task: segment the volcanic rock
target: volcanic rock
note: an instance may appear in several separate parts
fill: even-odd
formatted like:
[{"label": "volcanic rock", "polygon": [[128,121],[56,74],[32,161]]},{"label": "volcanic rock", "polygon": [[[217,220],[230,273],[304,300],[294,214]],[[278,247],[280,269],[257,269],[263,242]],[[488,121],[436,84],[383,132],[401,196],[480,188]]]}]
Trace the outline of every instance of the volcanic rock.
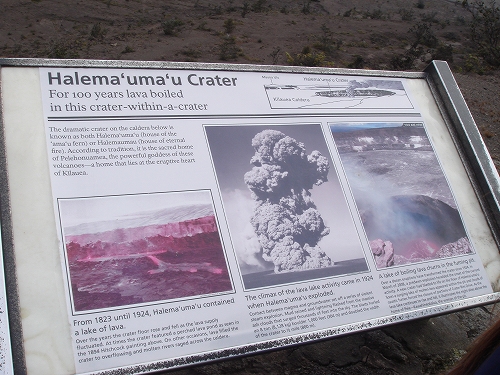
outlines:
[{"label": "volcanic rock", "polygon": [[394,265],[394,251],[391,241],[384,241],[380,239],[370,241],[370,246],[373,253],[375,257],[377,268],[382,268],[389,267]]}]

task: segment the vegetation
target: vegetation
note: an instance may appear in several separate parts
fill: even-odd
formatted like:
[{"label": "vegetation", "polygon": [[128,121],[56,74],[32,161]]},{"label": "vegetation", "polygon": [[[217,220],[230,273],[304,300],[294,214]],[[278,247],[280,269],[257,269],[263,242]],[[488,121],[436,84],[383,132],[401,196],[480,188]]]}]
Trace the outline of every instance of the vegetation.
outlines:
[{"label": "vegetation", "polygon": [[78,52],[84,46],[82,42],[78,40],[74,41],[59,41],[52,44],[47,52],[47,57],[51,58],[60,59],[73,59],[81,57]]},{"label": "vegetation", "polygon": [[258,13],[263,12],[266,10],[267,10],[266,4],[266,0],[256,0],[251,6],[251,10]]},{"label": "vegetation", "polygon": [[395,70],[409,70],[413,68],[418,60],[429,62],[432,60],[444,60],[450,63],[454,60],[453,56],[454,50],[452,44],[446,44],[439,39],[429,23],[422,22],[416,24],[409,29],[408,33],[411,42],[409,47],[404,53],[394,56],[391,60],[391,68]]},{"label": "vegetation", "polygon": [[271,52],[269,56],[272,58],[272,64],[275,65],[278,63],[279,55],[280,57],[282,50],[281,52],[281,47],[275,47],[272,52]]},{"label": "vegetation", "polygon": [[196,59],[200,58],[202,55],[201,51],[196,49],[190,48],[188,48],[181,51],[181,54],[189,58],[190,61],[196,61]]},{"label": "vegetation", "polygon": [[428,47],[435,48],[438,44],[438,39],[431,28],[430,24],[423,22],[425,23],[418,23],[411,28],[410,27],[409,34],[413,35],[413,40],[412,47],[416,47],[420,44]]},{"label": "vegetation", "polygon": [[166,35],[176,36],[180,29],[180,28],[184,23],[180,20],[176,18],[172,18],[174,19],[167,19],[163,21],[161,25],[164,33]]},{"label": "vegetation", "polygon": [[333,56],[335,52],[339,49],[342,44],[342,40],[334,40],[334,35],[332,31],[324,23],[321,27],[321,35],[317,39],[313,46],[315,48],[323,52],[328,56]]},{"label": "vegetation", "polygon": [[363,57],[359,55],[355,55],[357,56],[354,56],[354,60],[350,63],[349,63],[347,67],[350,68],[357,69],[361,69],[365,67],[365,61]]},{"label": "vegetation", "polygon": [[487,3],[480,1],[475,1],[471,4],[466,0],[462,4],[472,15],[472,19],[470,26],[471,38],[478,51],[479,56],[483,58],[486,62],[496,68],[500,67],[500,7],[492,0]]},{"label": "vegetation", "polygon": [[390,62],[391,68],[395,70],[411,70],[415,65],[415,61],[421,56],[423,51],[421,47],[420,48],[416,46],[412,46],[402,54],[397,55],[393,57]]},{"label": "vegetation", "polygon": [[412,9],[399,9],[399,14],[401,15],[401,19],[404,21],[412,21],[414,18],[415,17],[414,12]]},{"label": "vegetation", "polygon": [[230,34],[234,31],[235,27],[235,23],[233,19],[229,18],[230,19],[225,20],[223,25],[224,29],[224,31],[226,34]]},{"label": "vegetation", "polygon": [[122,52],[123,54],[135,52],[135,50],[131,47],[127,45]]},{"label": "vegetation", "polygon": [[93,25],[90,34],[90,39],[93,40],[103,40],[106,33],[106,31],[104,27],[102,27],[101,23],[97,23]]},{"label": "vegetation", "polygon": [[231,35],[226,35],[223,39],[222,43],[219,46],[219,56],[220,60],[226,61],[235,59],[242,53],[240,48],[237,46],[235,37]]},{"label": "vegetation", "polygon": [[302,66],[313,67],[328,66],[332,67],[333,63],[327,61],[325,53],[312,51],[310,47],[306,45],[303,49],[301,53],[296,54],[293,56],[286,52],[287,62],[289,65]]}]

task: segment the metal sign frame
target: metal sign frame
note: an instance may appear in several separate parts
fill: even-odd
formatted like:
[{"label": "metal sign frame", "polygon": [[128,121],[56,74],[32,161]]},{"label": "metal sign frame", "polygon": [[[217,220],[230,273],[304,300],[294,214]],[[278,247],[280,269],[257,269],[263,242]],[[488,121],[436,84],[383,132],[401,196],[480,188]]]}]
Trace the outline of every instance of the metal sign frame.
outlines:
[{"label": "metal sign frame", "polygon": [[[136,69],[149,69],[174,71],[206,71],[250,73],[314,75],[319,77],[327,75],[356,77],[368,79],[385,77],[396,78],[425,82],[434,97],[428,99],[436,104],[449,133],[473,188],[497,249],[500,249],[500,181],[498,174],[465,101],[446,62],[434,61],[422,72],[403,72],[342,69],[224,64],[159,62],[75,60],[20,59],[0,59],[0,71],[5,68],[78,68],[131,70]],[[121,374],[144,373],[190,365],[280,348],[379,327],[419,318],[442,314],[479,305],[497,302],[500,298],[500,291],[495,287],[491,293],[439,304],[418,309],[313,331],[264,340],[186,355],[149,361],[142,363],[92,371],[97,374]],[[16,249],[13,230],[12,215],[17,208],[12,205],[8,168],[9,161],[6,149],[5,128],[5,112],[11,110],[4,107],[4,99],[11,94],[2,90],[0,97],[2,103],[0,115],[0,139],[1,143],[0,182],[1,225],[3,257],[6,285],[11,346],[15,373],[21,374],[28,373],[23,332],[23,319],[20,313],[22,306],[19,296],[19,279],[16,264]]]}]

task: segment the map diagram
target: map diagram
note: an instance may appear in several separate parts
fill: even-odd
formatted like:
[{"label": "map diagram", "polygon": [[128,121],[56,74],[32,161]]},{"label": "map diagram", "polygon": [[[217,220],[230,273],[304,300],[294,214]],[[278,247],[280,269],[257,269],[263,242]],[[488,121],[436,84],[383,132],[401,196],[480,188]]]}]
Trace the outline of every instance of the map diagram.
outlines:
[{"label": "map diagram", "polygon": [[264,86],[270,105],[271,109],[387,109],[414,109],[401,80],[369,80],[329,79],[325,82],[325,78],[308,78],[313,83],[305,85],[280,85],[272,83]]}]

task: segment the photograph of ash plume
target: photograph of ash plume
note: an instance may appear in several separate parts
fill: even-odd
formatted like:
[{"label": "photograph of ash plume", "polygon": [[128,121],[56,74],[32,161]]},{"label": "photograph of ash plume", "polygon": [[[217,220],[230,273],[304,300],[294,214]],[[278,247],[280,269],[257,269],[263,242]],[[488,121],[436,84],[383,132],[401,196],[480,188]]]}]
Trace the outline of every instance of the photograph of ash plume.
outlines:
[{"label": "photograph of ash plume", "polygon": [[368,270],[360,239],[336,173],[329,159],[329,151],[319,124],[298,124],[294,125],[258,125],[206,126],[205,129],[221,193],[233,244],[245,288],[249,289],[360,272]]},{"label": "photograph of ash plume", "polygon": [[210,191],[194,191],[190,192],[145,194],[58,200],[71,285],[72,297],[75,312],[91,310],[219,293],[233,290],[212,204]]},{"label": "photograph of ash plume", "polygon": [[377,123],[338,123],[330,126],[343,165],[346,172],[377,267],[382,268],[467,254],[474,252],[469,241],[452,193],[422,123]]}]

